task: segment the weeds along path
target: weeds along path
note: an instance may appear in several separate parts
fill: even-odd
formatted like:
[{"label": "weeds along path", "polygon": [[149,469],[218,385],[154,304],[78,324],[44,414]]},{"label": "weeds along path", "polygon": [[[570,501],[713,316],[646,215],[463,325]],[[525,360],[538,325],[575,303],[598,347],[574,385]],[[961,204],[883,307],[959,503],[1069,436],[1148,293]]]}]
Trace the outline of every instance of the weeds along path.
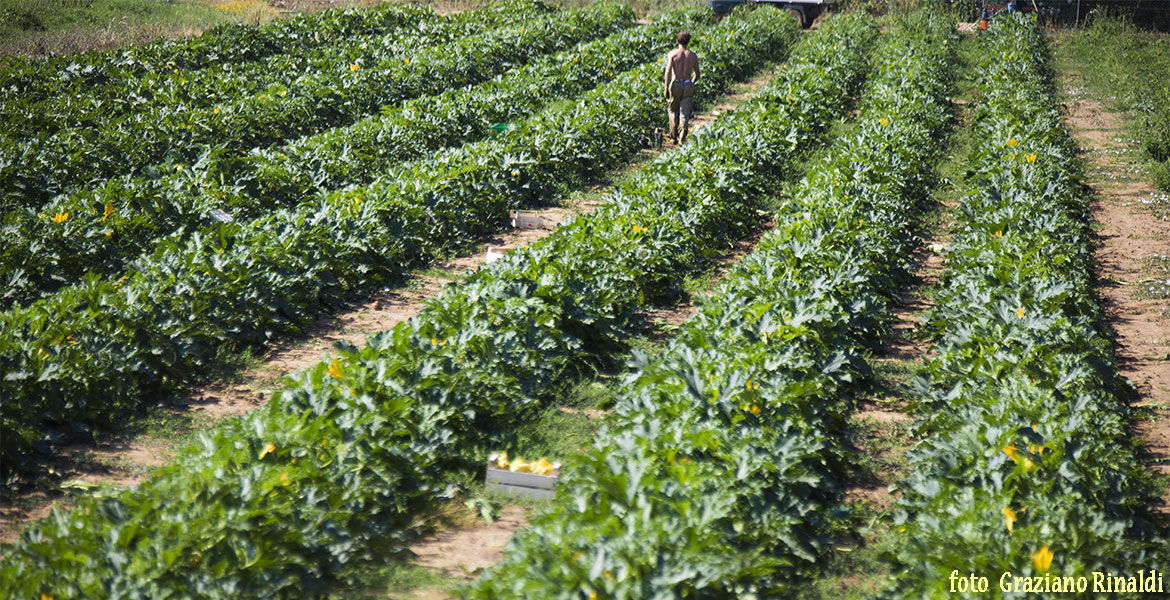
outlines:
[{"label": "weeds along path", "polygon": [[[1112,99],[1104,95],[1064,50],[1060,57],[1061,86],[1068,97],[1064,122],[1080,148],[1087,166],[1085,182],[1091,189],[1095,200],[1090,205],[1091,215],[1097,226],[1097,287],[1107,322],[1116,334],[1115,353],[1119,370],[1134,386],[1137,405],[1148,410],[1135,424],[1136,433],[1145,442],[1152,468],[1163,476],[1170,476],[1170,317],[1165,298],[1151,297],[1145,288],[1158,288],[1168,275],[1164,267],[1159,271],[1156,261],[1170,255],[1170,222],[1147,206],[1157,193],[1146,171],[1140,147],[1128,116],[1111,107]],[[1158,511],[1170,514],[1170,490],[1164,487]]]},{"label": "weeds along path", "polygon": [[[178,448],[189,443],[197,432],[212,429],[220,419],[236,416],[264,405],[287,376],[327,359],[338,341],[360,346],[369,335],[388,330],[419,313],[440,290],[486,264],[490,248],[518,249],[552,233],[560,222],[591,212],[603,203],[602,197],[668,148],[648,148],[640,151],[631,163],[610,172],[569,197],[553,202],[551,206],[523,212],[524,217],[543,223],[541,227],[513,229],[487,237],[473,253],[446,260],[430,268],[412,273],[405,285],[376,292],[343,310],[323,317],[300,336],[279,342],[258,358],[243,357],[230,372],[152,410],[151,415],[136,425],[137,434],[105,436],[95,445],[77,444],[65,447],[46,478],[32,486],[0,495],[0,541],[13,541],[23,523],[43,517],[55,506],[68,507],[81,494],[107,494],[142,481],[155,469],[166,464]],[[693,133],[701,130],[722,113],[732,110],[769,82],[775,69],[766,69],[755,78],[734,86],[696,115]],[[693,305],[689,303],[653,309],[647,320],[678,323]],[[724,265],[746,250],[741,239],[735,250],[718,259]]]}]

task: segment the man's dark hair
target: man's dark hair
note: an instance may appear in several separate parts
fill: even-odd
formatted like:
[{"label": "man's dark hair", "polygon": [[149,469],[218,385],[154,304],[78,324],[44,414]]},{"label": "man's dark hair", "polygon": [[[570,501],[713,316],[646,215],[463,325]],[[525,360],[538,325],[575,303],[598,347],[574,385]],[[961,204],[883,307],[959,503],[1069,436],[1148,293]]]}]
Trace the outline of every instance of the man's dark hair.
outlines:
[{"label": "man's dark hair", "polygon": [[691,39],[691,34],[687,31],[682,31],[677,35],[676,42],[684,47],[688,46]]}]

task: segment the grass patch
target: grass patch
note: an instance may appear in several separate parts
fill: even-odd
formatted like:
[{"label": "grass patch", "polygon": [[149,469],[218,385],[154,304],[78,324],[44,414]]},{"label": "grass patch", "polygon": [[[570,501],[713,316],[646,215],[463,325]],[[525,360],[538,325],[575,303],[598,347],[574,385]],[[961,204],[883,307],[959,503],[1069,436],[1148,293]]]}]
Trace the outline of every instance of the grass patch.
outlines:
[{"label": "grass patch", "polygon": [[367,600],[405,597],[401,594],[421,588],[436,588],[446,591],[456,586],[449,577],[440,572],[403,561],[396,561],[362,573],[349,587],[329,596],[334,599],[352,599]]},{"label": "grass patch", "polygon": [[797,600],[861,600],[870,597],[885,586],[892,573],[891,565],[883,558],[893,552],[897,537],[891,530],[891,520],[887,511],[888,497],[876,498],[889,482],[897,481],[910,470],[904,453],[913,443],[910,422],[880,422],[868,418],[853,421],[851,438],[863,449],[854,465],[853,481],[867,492],[851,492],[847,500],[836,513],[828,534],[832,540],[832,550],[823,558],[821,574],[793,597]]},{"label": "grass patch", "polygon": [[1170,299],[1170,254],[1147,256],[1142,262],[1143,267],[1142,273],[1145,277],[1134,284],[1136,288],[1134,292],[1135,296],[1145,299],[1156,299],[1161,300]]},{"label": "grass patch", "polygon": [[156,442],[175,450],[195,442],[199,433],[212,429],[218,419],[199,411],[177,411],[160,406],[156,406],[141,414],[132,416],[127,422],[124,431],[127,438]]},{"label": "grass patch", "polygon": [[457,281],[463,279],[463,274],[448,269],[444,269],[436,266],[418,270],[412,274],[410,281],[415,282],[420,278],[430,278],[447,281]]},{"label": "grass patch", "polygon": [[[883,588],[891,575],[891,570],[882,557],[893,549],[888,523],[876,521],[865,527],[857,534],[853,543],[836,546],[825,558],[820,566],[823,570],[821,576],[800,589],[794,597],[795,600],[866,600]],[[862,505],[849,505],[855,523],[863,522],[866,510]]]},{"label": "grass patch", "polygon": [[720,281],[723,270],[719,265],[714,265],[701,273],[685,276],[682,287],[683,291],[690,296],[698,295],[712,291]]},{"label": "grass patch", "polygon": [[873,396],[868,399],[881,407],[888,407],[899,406],[904,403],[913,401],[917,396],[913,388],[913,382],[920,372],[923,364],[919,361],[891,360],[871,360],[870,364],[874,374]]},{"label": "grass patch", "polygon": [[51,53],[70,54],[92,49],[102,50],[149,42],[161,38],[176,38],[196,35],[213,26],[228,23],[260,24],[273,18],[279,13],[262,0],[0,0],[0,54],[39,56]]},{"label": "grass patch", "polygon": [[541,411],[536,420],[529,422],[515,430],[511,436],[512,440],[504,446],[510,457],[516,457],[532,460],[543,457],[555,462],[580,453],[591,443],[601,425],[603,419],[580,412],[568,412],[557,406],[551,406]]},{"label": "grass patch", "polygon": [[512,431],[502,443],[501,449],[507,451],[509,455],[530,460],[543,457],[553,461],[563,461],[571,456],[579,455],[591,444],[605,420],[606,412],[613,406],[617,392],[627,369],[623,366],[608,372],[599,373],[597,377],[584,379],[571,386],[560,401],[541,409],[534,417]]},{"label": "grass patch", "polygon": [[197,382],[216,381],[228,383],[235,383],[242,382],[244,372],[259,365],[263,362],[263,357],[257,355],[253,348],[245,347],[240,350],[232,350],[224,346],[220,346],[215,357],[211,359],[202,372],[197,377]]},{"label": "grass patch", "polygon": [[913,425],[911,421],[881,421],[871,418],[853,419],[851,438],[862,451],[855,462],[855,478],[857,482],[867,485],[888,485],[904,478],[909,473],[910,465],[905,453],[914,446]]}]

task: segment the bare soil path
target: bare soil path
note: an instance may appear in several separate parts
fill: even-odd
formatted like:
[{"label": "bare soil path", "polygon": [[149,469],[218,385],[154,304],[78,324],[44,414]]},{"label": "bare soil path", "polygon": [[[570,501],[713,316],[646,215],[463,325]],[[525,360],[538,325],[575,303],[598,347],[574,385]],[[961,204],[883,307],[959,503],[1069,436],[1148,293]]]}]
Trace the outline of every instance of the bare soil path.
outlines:
[{"label": "bare soil path", "polygon": [[[1142,283],[1156,277],[1149,263],[1150,257],[1170,255],[1170,222],[1160,219],[1143,204],[1156,193],[1144,169],[1140,150],[1130,131],[1127,117],[1111,107],[1111,99],[1089,89],[1080,73],[1063,74],[1062,83],[1067,99],[1064,122],[1081,148],[1086,165],[1086,182],[1096,195],[1090,211],[1098,226],[1097,269],[1098,289],[1107,321],[1116,333],[1115,353],[1121,373],[1132,382],[1136,396],[1134,404],[1150,411],[1150,418],[1142,418],[1135,425],[1136,433],[1146,444],[1154,470],[1170,477],[1170,363],[1166,360],[1170,345],[1170,321],[1165,312],[1167,300],[1142,296]],[[1170,513],[1170,495],[1164,490],[1159,512]]]},{"label": "bare soil path", "polygon": [[865,465],[863,477],[853,480],[846,489],[844,503],[859,503],[876,512],[883,512],[890,508],[897,498],[888,489],[896,479],[905,475],[903,454],[908,448],[904,444],[912,418],[908,412],[908,383],[927,355],[928,348],[918,337],[922,314],[933,305],[928,290],[937,284],[943,265],[943,241],[937,232],[927,232],[923,246],[916,251],[914,258],[917,266],[913,281],[899,295],[893,307],[892,336],[884,341],[880,350],[870,361],[879,380],[875,394],[860,401],[851,418],[855,431],[853,440],[860,462]]},{"label": "bare soil path", "polygon": [[[455,282],[487,263],[490,248],[521,248],[551,233],[562,221],[591,212],[602,204],[601,196],[618,182],[671,147],[641,150],[630,163],[555,205],[523,213],[545,223],[545,227],[512,229],[483,240],[483,247],[472,254],[460,256],[414,274],[404,287],[381,289],[358,301],[344,311],[323,317],[301,335],[275,344],[250,367],[230,378],[202,385],[176,401],[168,411],[187,420],[194,429],[207,430],[223,418],[240,415],[265,404],[287,375],[318,363],[331,352],[335,342],[344,341],[361,346],[368,335],[393,328],[397,324],[414,316],[445,286]],[[39,485],[0,496],[0,542],[13,541],[23,523],[45,517],[54,506],[68,506],[70,496],[79,493],[107,493],[142,482],[153,469],[165,464],[189,437],[189,433],[169,440],[167,433],[151,432],[139,435],[104,440],[95,445],[78,445],[65,449],[52,484]],[[734,85],[730,91],[692,121],[692,134],[714,121],[720,113],[732,110],[771,79],[770,69],[750,81]],[[655,316],[675,321],[665,313]]]}]

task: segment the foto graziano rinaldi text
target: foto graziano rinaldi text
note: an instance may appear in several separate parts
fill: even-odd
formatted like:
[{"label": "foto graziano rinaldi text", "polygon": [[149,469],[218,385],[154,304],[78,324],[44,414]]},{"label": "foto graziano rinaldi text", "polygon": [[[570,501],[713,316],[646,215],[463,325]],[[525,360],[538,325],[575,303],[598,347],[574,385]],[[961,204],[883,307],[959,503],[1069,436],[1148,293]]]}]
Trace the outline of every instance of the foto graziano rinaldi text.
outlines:
[{"label": "foto graziano rinaldi text", "polygon": [[[1009,570],[999,574],[997,592],[1073,593],[1163,593],[1163,574],[1156,570],[1139,570],[1136,575],[1120,575],[1108,572],[1092,572],[1086,576],[1063,576],[1047,573],[1040,576],[1014,576]],[[949,589],[950,593],[973,592],[988,592],[992,584],[989,578],[971,573],[962,576],[955,569],[949,576]]]}]

